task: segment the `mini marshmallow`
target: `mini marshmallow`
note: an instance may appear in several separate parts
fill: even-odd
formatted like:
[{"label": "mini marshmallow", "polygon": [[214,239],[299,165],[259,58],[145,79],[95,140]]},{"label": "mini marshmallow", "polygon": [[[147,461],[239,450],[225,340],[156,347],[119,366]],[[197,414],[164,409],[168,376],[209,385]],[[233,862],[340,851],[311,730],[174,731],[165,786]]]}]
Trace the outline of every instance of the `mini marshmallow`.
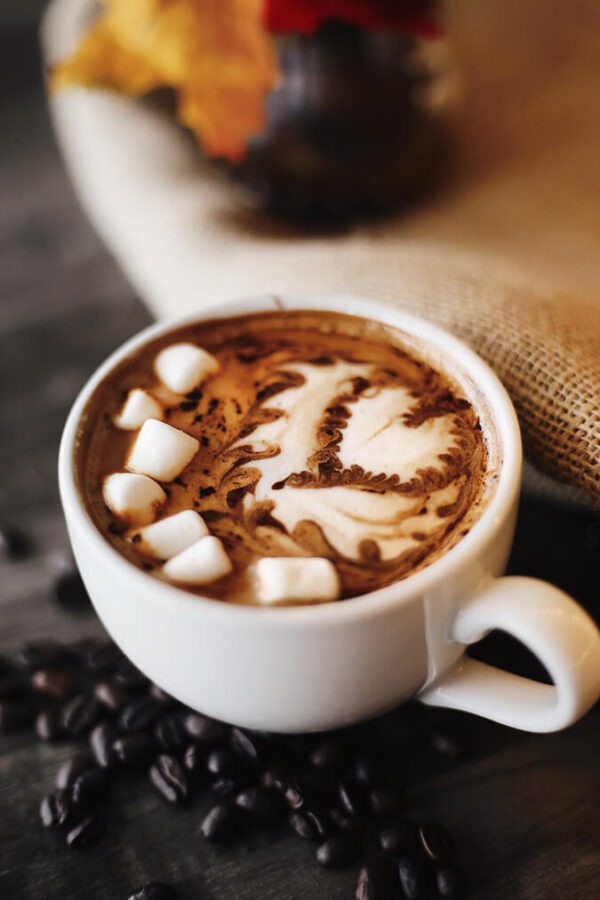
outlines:
[{"label": "mini marshmallow", "polygon": [[214,581],[230,573],[233,567],[221,541],[217,537],[210,535],[202,538],[168,561],[163,568],[164,574],[171,579],[178,582],[191,585],[200,585]]},{"label": "mini marshmallow", "polygon": [[200,447],[198,440],[184,432],[156,419],[148,419],[142,426],[128,457],[126,468],[130,471],[150,476],[161,482],[172,481],[190,462]]},{"label": "mini marshmallow", "polygon": [[189,392],[216,372],[220,367],[216,358],[202,348],[190,343],[177,343],[163,349],[156,357],[154,363],[154,369],[158,377],[167,388],[176,393],[184,394]]},{"label": "mini marshmallow", "polygon": [[336,600],[340,593],[339,577],[334,565],[327,558],[309,557],[267,557],[259,560],[256,566],[258,602],[264,605],[295,603],[311,604]]},{"label": "mini marshmallow", "polygon": [[195,510],[185,510],[165,518],[138,531],[130,539],[141,552],[159,559],[168,560],[185,550],[201,538],[210,534],[209,530],[201,516]]},{"label": "mini marshmallow", "polygon": [[120,413],[113,420],[115,425],[122,430],[138,430],[148,418],[162,419],[162,408],[158,401],[150,394],[143,390],[137,388],[130,391]]},{"label": "mini marshmallow", "polygon": [[166,494],[158,484],[150,478],[143,474],[115,473],[106,477],[103,484],[103,499],[110,510],[117,516],[132,525],[147,525],[155,519],[161,507],[166,502]]}]

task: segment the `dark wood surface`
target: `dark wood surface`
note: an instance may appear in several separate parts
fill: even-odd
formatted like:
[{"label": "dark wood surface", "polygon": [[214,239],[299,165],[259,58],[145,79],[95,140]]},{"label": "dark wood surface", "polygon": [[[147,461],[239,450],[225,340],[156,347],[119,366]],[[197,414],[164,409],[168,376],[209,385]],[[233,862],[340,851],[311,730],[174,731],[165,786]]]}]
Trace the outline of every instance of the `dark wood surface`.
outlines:
[{"label": "dark wood surface", "polygon": [[[58,441],[66,412],[81,384],[108,352],[150,320],[148,314],[134,296],[80,212],[53,144],[41,92],[35,36],[27,31],[0,34],[0,518],[21,525],[32,537],[35,552],[25,561],[0,564],[0,652],[13,653],[25,640],[48,636],[69,639],[103,630],[93,615],[69,615],[52,600],[51,586],[58,561],[68,545],[58,499],[55,470]],[[84,852],[69,851],[54,834],[43,831],[36,818],[40,796],[52,788],[55,770],[72,745],[35,742],[29,734],[0,735],[0,899],[11,900],[58,898],[96,900],[125,898],[136,885],[154,879],[175,882],[184,900],[207,897],[216,900],[332,900],[354,896],[355,869],[329,874],[315,864],[309,848],[283,830],[267,838],[251,832],[232,847],[211,847],[200,839],[198,809],[170,809],[140,780],[125,781],[111,817],[111,832],[99,845]],[[425,768],[407,784],[407,815],[444,821],[455,834],[477,898],[488,900],[596,900],[600,895],[600,709],[596,708],[574,727],[557,735],[531,736],[456,714],[432,713],[461,731],[470,748],[463,762],[447,770]],[[549,579],[567,589],[600,619],[600,520],[591,512],[524,497],[510,571]],[[491,635],[479,651],[480,657],[510,665],[517,671],[535,672],[535,664],[514,642]]]}]

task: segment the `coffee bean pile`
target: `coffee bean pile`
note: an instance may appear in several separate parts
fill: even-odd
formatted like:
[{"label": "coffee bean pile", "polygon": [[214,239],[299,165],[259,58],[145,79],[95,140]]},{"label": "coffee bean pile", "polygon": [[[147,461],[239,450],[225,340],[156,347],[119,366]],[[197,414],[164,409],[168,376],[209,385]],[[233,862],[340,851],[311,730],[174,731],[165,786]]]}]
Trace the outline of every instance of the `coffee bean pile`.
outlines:
[{"label": "coffee bean pile", "polygon": [[[247,829],[268,828],[279,821],[314,848],[315,859],[325,868],[334,869],[362,862],[356,890],[356,898],[465,898],[468,885],[450,836],[442,825],[412,821],[404,815],[408,760],[421,759],[444,766],[460,756],[460,746],[450,733],[433,730],[426,710],[411,703],[389,717],[337,732],[308,735],[282,735],[241,729],[209,718],[181,705],[136,669],[113,642],[91,638],[68,644],[48,640],[26,643],[14,661],[0,657],[0,732],[30,727],[41,741],[77,741],[77,751],[58,768],[53,791],[41,799],[39,813],[42,825],[63,834],[68,847],[82,849],[98,841],[104,833],[103,819],[112,784],[123,773],[140,773],[165,802],[173,806],[201,800],[200,833],[210,842],[233,840]],[[156,899],[176,896],[168,885],[150,884],[130,896]]]}]

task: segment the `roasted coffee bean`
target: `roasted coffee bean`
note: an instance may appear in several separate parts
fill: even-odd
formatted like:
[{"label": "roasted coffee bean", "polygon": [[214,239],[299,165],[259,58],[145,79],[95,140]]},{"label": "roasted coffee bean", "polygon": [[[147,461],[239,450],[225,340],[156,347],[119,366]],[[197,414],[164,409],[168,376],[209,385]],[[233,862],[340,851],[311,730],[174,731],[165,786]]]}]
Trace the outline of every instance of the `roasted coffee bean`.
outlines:
[{"label": "roasted coffee bean", "polygon": [[357,817],[348,815],[346,812],[336,807],[334,807],[328,810],[328,817],[338,830],[352,834],[355,834],[362,830],[363,824],[361,820]]},{"label": "roasted coffee bean", "polygon": [[100,822],[96,818],[87,817],[67,833],[66,842],[69,847],[75,849],[82,849],[100,840],[103,834],[103,828]]},{"label": "roasted coffee bean", "polygon": [[164,710],[160,702],[150,696],[145,696],[137,699],[128,704],[122,711],[119,720],[119,724],[123,731],[128,732],[135,732],[142,731],[152,726]]},{"label": "roasted coffee bean", "polygon": [[96,699],[92,696],[82,693],[78,693],[68,701],[62,709],[62,720],[65,730],[70,734],[74,736],[80,736],[87,732],[96,724],[102,713],[102,708]]},{"label": "roasted coffee bean", "polygon": [[187,798],[189,791],[187,778],[183,769],[175,758],[166,754],[162,754],[157,757],[155,764],[149,770],[150,781],[164,798],[171,803],[180,803]]},{"label": "roasted coffee bean", "polygon": [[164,883],[155,882],[144,885],[133,893],[128,896],[127,900],[177,900],[178,894],[172,886]]},{"label": "roasted coffee bean", "polygon": [[241,758],[228,747],[223,746],[215,748],[208,753],[206,759],[206,769],[212,775],[218,777],[239,777],[244,768],[244,764]]},{"label": "roasted coffee bean", "polygon": [[58,700],[65,701],[76,692],[79,684],[79,680],[75,674],[64,669],[44,668],[36,670],[32,675],[30,682],[33,689],[38,692],[49,696]]},{"label": "roasted coffee bean", "polygon": [[227,726],[220,722],[198,713],[188,713],[184,719],[184,726],[190,737],[199,743],[207,745],[219,743],[227,739]]},{"label": "roasted coffee bean", "polygon": [[104,771],[96,767],[92,767],[84,771],[75,779],[71,788],[71,797],[74,806],[88,808],[92,808],[105,799],[108,785],[107,777]]},{"label": "roasted coffee bean", "polygon": [[39,810],[41,822],[44,827],[53,829],[60,828],[66,824],[72,812],[72,807],[71,798],[69,792],[64,790],[57,790],[56,792],[44,797],[41,802]]},{"label": "roasted coffee bean", "polygon": [[462,900],[468,895],[469,889],[468,879],[464,871],[460,868],[456,866],[449,866],[438,869],[436,876],[436,884],[439,896],[445,900]]},{"label": "roasted coffee bean", "polygon": [[94,690],[94,696],[107,710],[113,713],[120,713],[125,706],[132,701],[131,693],[121,685],[112,680],[104,680],[95,685]]},{"label": "roasted coffee bean", "polygon": [[395,900],[399,895],[399,888],[398,875],[391,861],[380,858],[376,858],[360,869],[356,887],[355,900]]},{"label": "roasted coffee bean", "polygon": [[196,743],[191,743],[186,749],[183,756],[183,764],[186,770],[193,774],[199,774],[205,767],[205,756],[206,752],[204,747],[200,744]]},{"label": "roasted coffee bean", "polygon": [[7,732],[19,730],[30,724],[32,717],[32,711],[28,705],[22,699],[2,699],[0,702],[0,732]]},{"label": "roasted coffee bean", "polygon": [[260,781],[265,787],[274,788],[280,793],[283,794],[286,782],[286,776],[280,763],[263,770],[260,774]]},{"label": "roasted coffee bean", "polygon": [[3,523],[0,527],[0,559],[8,561],[16,561],[24,559],[30,555],[32,550],[32,544],[30,539],[25,533],[15,526]]},{"label": "roasted coffee bean", "polygon": [[325,817],[307,809],[294,811],[290,814],[288,820],[292,828],[298,835],[304,839],[314,841],[323,841],[327,836],[330,829]]},{"label": "roasted coffee bean", "polygon": [[406,855],[400,857],[398,864],[398,873],[401,886],[406,900],[427,900],[432,893],[433,881],[432,872],[425,862],[413,855]]},{"label": "roasted coffee bean", "polygon": [[189,737],[183,723],[181,715],[177,712],[173,712],[162,716],[156,723],[153,730],[154,737],[158,745],[163,749],[169,751],[175,751],[181,749],[188,742]]},{"label": "roasted coffee bean", "polygon": [[39,712],[36,717],[34,726],[36,735],[42,740],[47,741],[53,741],[60,737],[64,732],[60,709],[52,707]]},{"label": "roasted coffee bean", "polygon": [[339,782],[337,788],[338,800],[343,811],[349,816],[360,817],[366,812],[367,806],[367,799],[365,793],[364,787],[357,782],[350,779],[346,779]]},{"label": "roasted coffee bean", "polygon": [[84,656],[84,663],[91,673],[97,674],[108,673],[113,673],[120,664],[127,661],[122,652],[112,641],[99,641],[91,644],[88,651]]},{"label": "roasted coffee bean", "polygon": [[149,695],[160,702],[165,708],[175,707],[180,705],[178,701],[173,697],[157,685],[152,683],[149,688]]},{"label": "roasted coffee bean", "polygon": [[94,762],[91,756],[86,753],[76,753],[67,759],[60,767],[57,772],[55,780],[56,787],[60,789],[70,789],[78,777],[86,770],[94,767]]},{"label": "roasted coffee bean", "polygon": [[68,660],[68,654],[64,646],[57,641],[49,640],[42,640],[25,643],[20,650],[18,654],[18,661],[23,665],[31,669],[50,668],[55,666],[59,666]]},{"label": "roasted coffee bean", "polygon": [[421,847],[428,859],[439,865],[443,865],[451,861],[455,854],[454,843],[448,831],[441,825],[434,823],[420,825],[418,831],[418,835]]},{"label": "roasted coffee bean", "polygon": [[114,671],[113,677],[116,683],[125,689],[135,693],[149,686],[149,679],[139,669],[125,659]]},{"label": "roasted coffee bean", "polygon": [[209,841],[216,841],[227,840],[235,836],[240,830],[242,823],[242,816],[240,810],[234,805],[226,800],[217,804],[210,809],[201,822],[200,829],[202,836]]},{"label": "roasted coffee bean", "polygon": [[431,737],[431,744],[436,753],[445,758],[450,762],[454,762],[459,760],[465,755],[463,743],[459,737],[451,731],[441,730],[433,730]]},{"label": "roasted coffee bean", "polygon": [[319,740],[312,750],[309,757],[310,764],[317,768],[333,768],[340,767],[347,761],[348,755],[348,749],[346,744],[342,738],[334,736],[325,736]]},{"label": "roasted coffee bean", "polygon": [[115,762],[122,766],[133,767],[144,765],[150,761],[156,752],[156,745],[154,740],[151,736],[144,732],[138,732],[120,736],[115,739],[112,745],[112,754]]},{"label": "roasted coffee bean", "polygon": [[229,797],[239,792],[245,787],[244,780],[239,778],[219,778],[210,783],[210,791],[217,795],[224,797]]},{"label": "roasted coffee bean", "polygon": [[404,794],[399,785],[393,783],[387,785],[373,788],[369,791],[368,798],[368,802],[371,813],[378,818],[390,817],[396,815],[402,810],[404,803]]},{"label": "roasted coffee bean", "polygon": [[89,659],[98,651],[106,646],[106,641],[99,638],[91,637],[85,637],[72,642],[66,645],[66,649],[70,657],[75,660],[81,667],[89,668],[88,663]]},{"label": "roasted coffee bean", "polygon": [[342,868],[352,864],[356,860],[359,848],[358,843],[352,835],[345,833],[340,833],[331,836],[321,844],[319,846],[316,851],[316,859],[323,867],[331,869]]},{"label": "roasted coffee bean", "polygon": [[55,581],[53,589],[55,599],[67,610],[79,611],[89,609],[91,604],[87,591],[79,573],[76,568],[59,574]]},{"label": "roasted coffee bean", "polygon": [[230,745],[235,752],[252,765],[257,766],[264,762],[265,754],[265,746],[263,740],[255,734],[236,727],[232,727],[230,733]]},{"label": "roasted coffee bean", "polygon": [[262,786],[252,786],[245,789],[238,793],[235,799],[235,804],[241,809],[256,818],[263,820],[272,820],[277,818],[282,814],[285,807],[282,797],[275,789]]},{"label": "roasted coffee bean", "polygon": [[[279,788],[289,808],[293,810],[297,810],[303,807],[306,802],[306,798],[304,790],[298,781],[290,780],[285,780],[280,783]],[[279,787],[275,784],[276,790]]]},{"label": "roasted coffee bean", "polygon": [[357,782],[368,787],[374,787],[381,778],[380,765],[377,765],[371,757],[361,753],[354,761],[351,768],[351,777]]},{"label": "roasted coffee bean", "polygon": [[324,807],[335,804],[337,797],[335,780],[331,776],[331,771],[324,769],[312,769],[312,770],[304,772],[298,780],[298,784],[305,795],[306,802],[320,807]]},{"label": "roasted coffee bean", "polygon": [[416,824],[406,819],[402,819],[397,821],[392,825],[388,826],[380,830],[377,837],[377,842],[380,849],[385,853],[394,856],[399,856],[417,845],[418,837],[418,829]]},{"label": "roasted coffee bean", "polygon": [[118,729],[113,722],[110,721],[101,723],[93,728],[90,734],[90,746],[94,758],[97,764],[100,768],[107,769],[113,766],[115,762],[114,755],[112,751],[112,745],[118,734]]}]

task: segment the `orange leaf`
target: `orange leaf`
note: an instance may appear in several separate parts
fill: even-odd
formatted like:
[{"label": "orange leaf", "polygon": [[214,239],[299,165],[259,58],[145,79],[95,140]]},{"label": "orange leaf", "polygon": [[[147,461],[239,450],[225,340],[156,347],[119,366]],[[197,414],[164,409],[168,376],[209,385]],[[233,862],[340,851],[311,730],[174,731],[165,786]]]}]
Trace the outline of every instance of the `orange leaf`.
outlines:
[{"label": "orange leaf", "polygon": [[77,83],[113,88],[126,94],[139,95],[160,86],[173,87],[178,93],[178,118],[192,129],[208,155],[223,156],[235,162],[242,158],[249,138],[264,126],[264,98],[275,82],[276,66],[271,40],[262,27],[262,0],[105,0],[102,18],[83,40],[73,55],[52,71],[52,86],[59,88]]}]

